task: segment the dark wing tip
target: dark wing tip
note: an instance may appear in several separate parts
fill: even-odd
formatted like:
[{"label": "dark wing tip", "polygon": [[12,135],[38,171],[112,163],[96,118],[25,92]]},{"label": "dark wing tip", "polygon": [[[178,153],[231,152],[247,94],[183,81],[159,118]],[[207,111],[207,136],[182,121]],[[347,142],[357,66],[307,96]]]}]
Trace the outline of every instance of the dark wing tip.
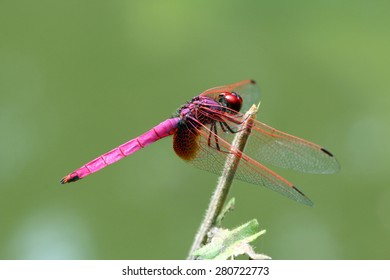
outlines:
[{"label": "dark wing tip", "polygon": [[255,84],[256,84],[255,80],[251,79],[250,78],[250,83]]},{"label": "dark wing tip", "polygon": [[65,184],[67,183],[74,182],[80,179],[78,175],[74,175],[70,174],[71,175],[68,175],[62,178],[60,181],[61,184]]},{"label": "dark wing tip", "polygon": [[330,174],[338,172],[340,169],[340,165],[336,159],[331,152],[325,149],[326,148],[321,148],[321,151],[326,154],[326,155],[330,157],[327,159],[329,159],[328,163],[329,163],[328,169],[322,171],[324,172],[321,173],[326,174]]},{"label": "dark wing tip", "polygon": [[333,154],[324,148],[321,148],[321,152],[322,151],[331,157],[334,157]]},{"label": "dark wing tip", "polygon": [[314,206],[314,203],[302,192],[296,187],[294,186],[291,187],[296,191],[302,196],[300,200],[297,201],[300,202],[308,206]]}]

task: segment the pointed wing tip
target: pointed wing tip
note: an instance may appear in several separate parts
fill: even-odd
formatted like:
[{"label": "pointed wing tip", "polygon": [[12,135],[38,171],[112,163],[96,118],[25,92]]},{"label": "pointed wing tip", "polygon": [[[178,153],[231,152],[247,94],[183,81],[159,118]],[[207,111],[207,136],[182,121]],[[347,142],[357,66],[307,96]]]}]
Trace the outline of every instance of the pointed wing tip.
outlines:
[{"label": "pointed wing tip", "polygon": [[314,205],[314,203],[302,192],[296,187],[294,186],[291,187],[301,195],[297,201],[308,206],[313,207]]},{"label": "pointed wing tip", "polygon": [[314,203],[309,199],[306,197],[307,201],[304,203],[305,205],[310,207],[314,207]]},{"label": "pointed wing tip", "polygon": [[334,160],[332,162],[332,166],[325,172],[322,173],[326,174],[330,174],[337,173],[340,169],[340,165],[332,153],[328,150],[322,147],[321,150],[324,153]]},{"label": "pointed wing tip", "polygon": [[337,160],[336,159],[333,167],[328,173],[328,174],[332,174],[337,173],[340,171],[341,167]]}]

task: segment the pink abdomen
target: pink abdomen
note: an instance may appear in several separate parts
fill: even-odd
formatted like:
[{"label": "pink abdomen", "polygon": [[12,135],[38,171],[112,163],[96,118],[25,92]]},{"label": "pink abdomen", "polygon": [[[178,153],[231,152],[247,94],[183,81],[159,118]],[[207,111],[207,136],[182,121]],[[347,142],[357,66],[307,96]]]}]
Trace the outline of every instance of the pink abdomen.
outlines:
[{"label": "pink abdomen", "polygon": [[158,140],[173,134],[176,130],[179,119],[178,117],[175,118],[167,119],[150,130],[140,136],[129,141],[106,153],[93,160],[66,176],[61,180],[62,184],[75,181],[85,177],[90,174],[96,172],[110,164],[114,163],[127,156],[128,156],[144,147],[149,145]]}]

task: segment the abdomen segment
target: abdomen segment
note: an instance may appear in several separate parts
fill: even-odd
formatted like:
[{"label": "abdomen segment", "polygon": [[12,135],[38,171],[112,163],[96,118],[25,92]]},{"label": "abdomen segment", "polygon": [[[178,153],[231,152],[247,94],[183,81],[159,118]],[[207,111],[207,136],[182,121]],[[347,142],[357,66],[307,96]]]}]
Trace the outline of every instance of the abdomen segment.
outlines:
[{"label": "abdomen segment", "polygon": [[60,181],[62,184],[76,181],[80,179],[85,177],[90,174],[98,171],[106,166],[114,163],[127,156],[128,156],[142,148],[147,146],[160,139],[172,135],[176,131],[179,118],[173,118],[166,120],[140,136],[129,141],[106,153],[93,160],[66,176]]}]

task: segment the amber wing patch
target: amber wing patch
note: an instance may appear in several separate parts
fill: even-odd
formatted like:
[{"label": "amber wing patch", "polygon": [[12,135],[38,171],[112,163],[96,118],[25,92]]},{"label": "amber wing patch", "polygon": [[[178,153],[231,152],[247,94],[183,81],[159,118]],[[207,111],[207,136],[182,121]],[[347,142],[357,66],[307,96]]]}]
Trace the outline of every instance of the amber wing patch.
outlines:
[{"label": "amber wing patch", "polygon": [[188,161],[193,160],[196,156],[199,149],[199,135],[196,131],[192,130],[187,127],[183,126],[184,127],[179,127],[173,137],[173,147],[176,154],[184,160]]}]

